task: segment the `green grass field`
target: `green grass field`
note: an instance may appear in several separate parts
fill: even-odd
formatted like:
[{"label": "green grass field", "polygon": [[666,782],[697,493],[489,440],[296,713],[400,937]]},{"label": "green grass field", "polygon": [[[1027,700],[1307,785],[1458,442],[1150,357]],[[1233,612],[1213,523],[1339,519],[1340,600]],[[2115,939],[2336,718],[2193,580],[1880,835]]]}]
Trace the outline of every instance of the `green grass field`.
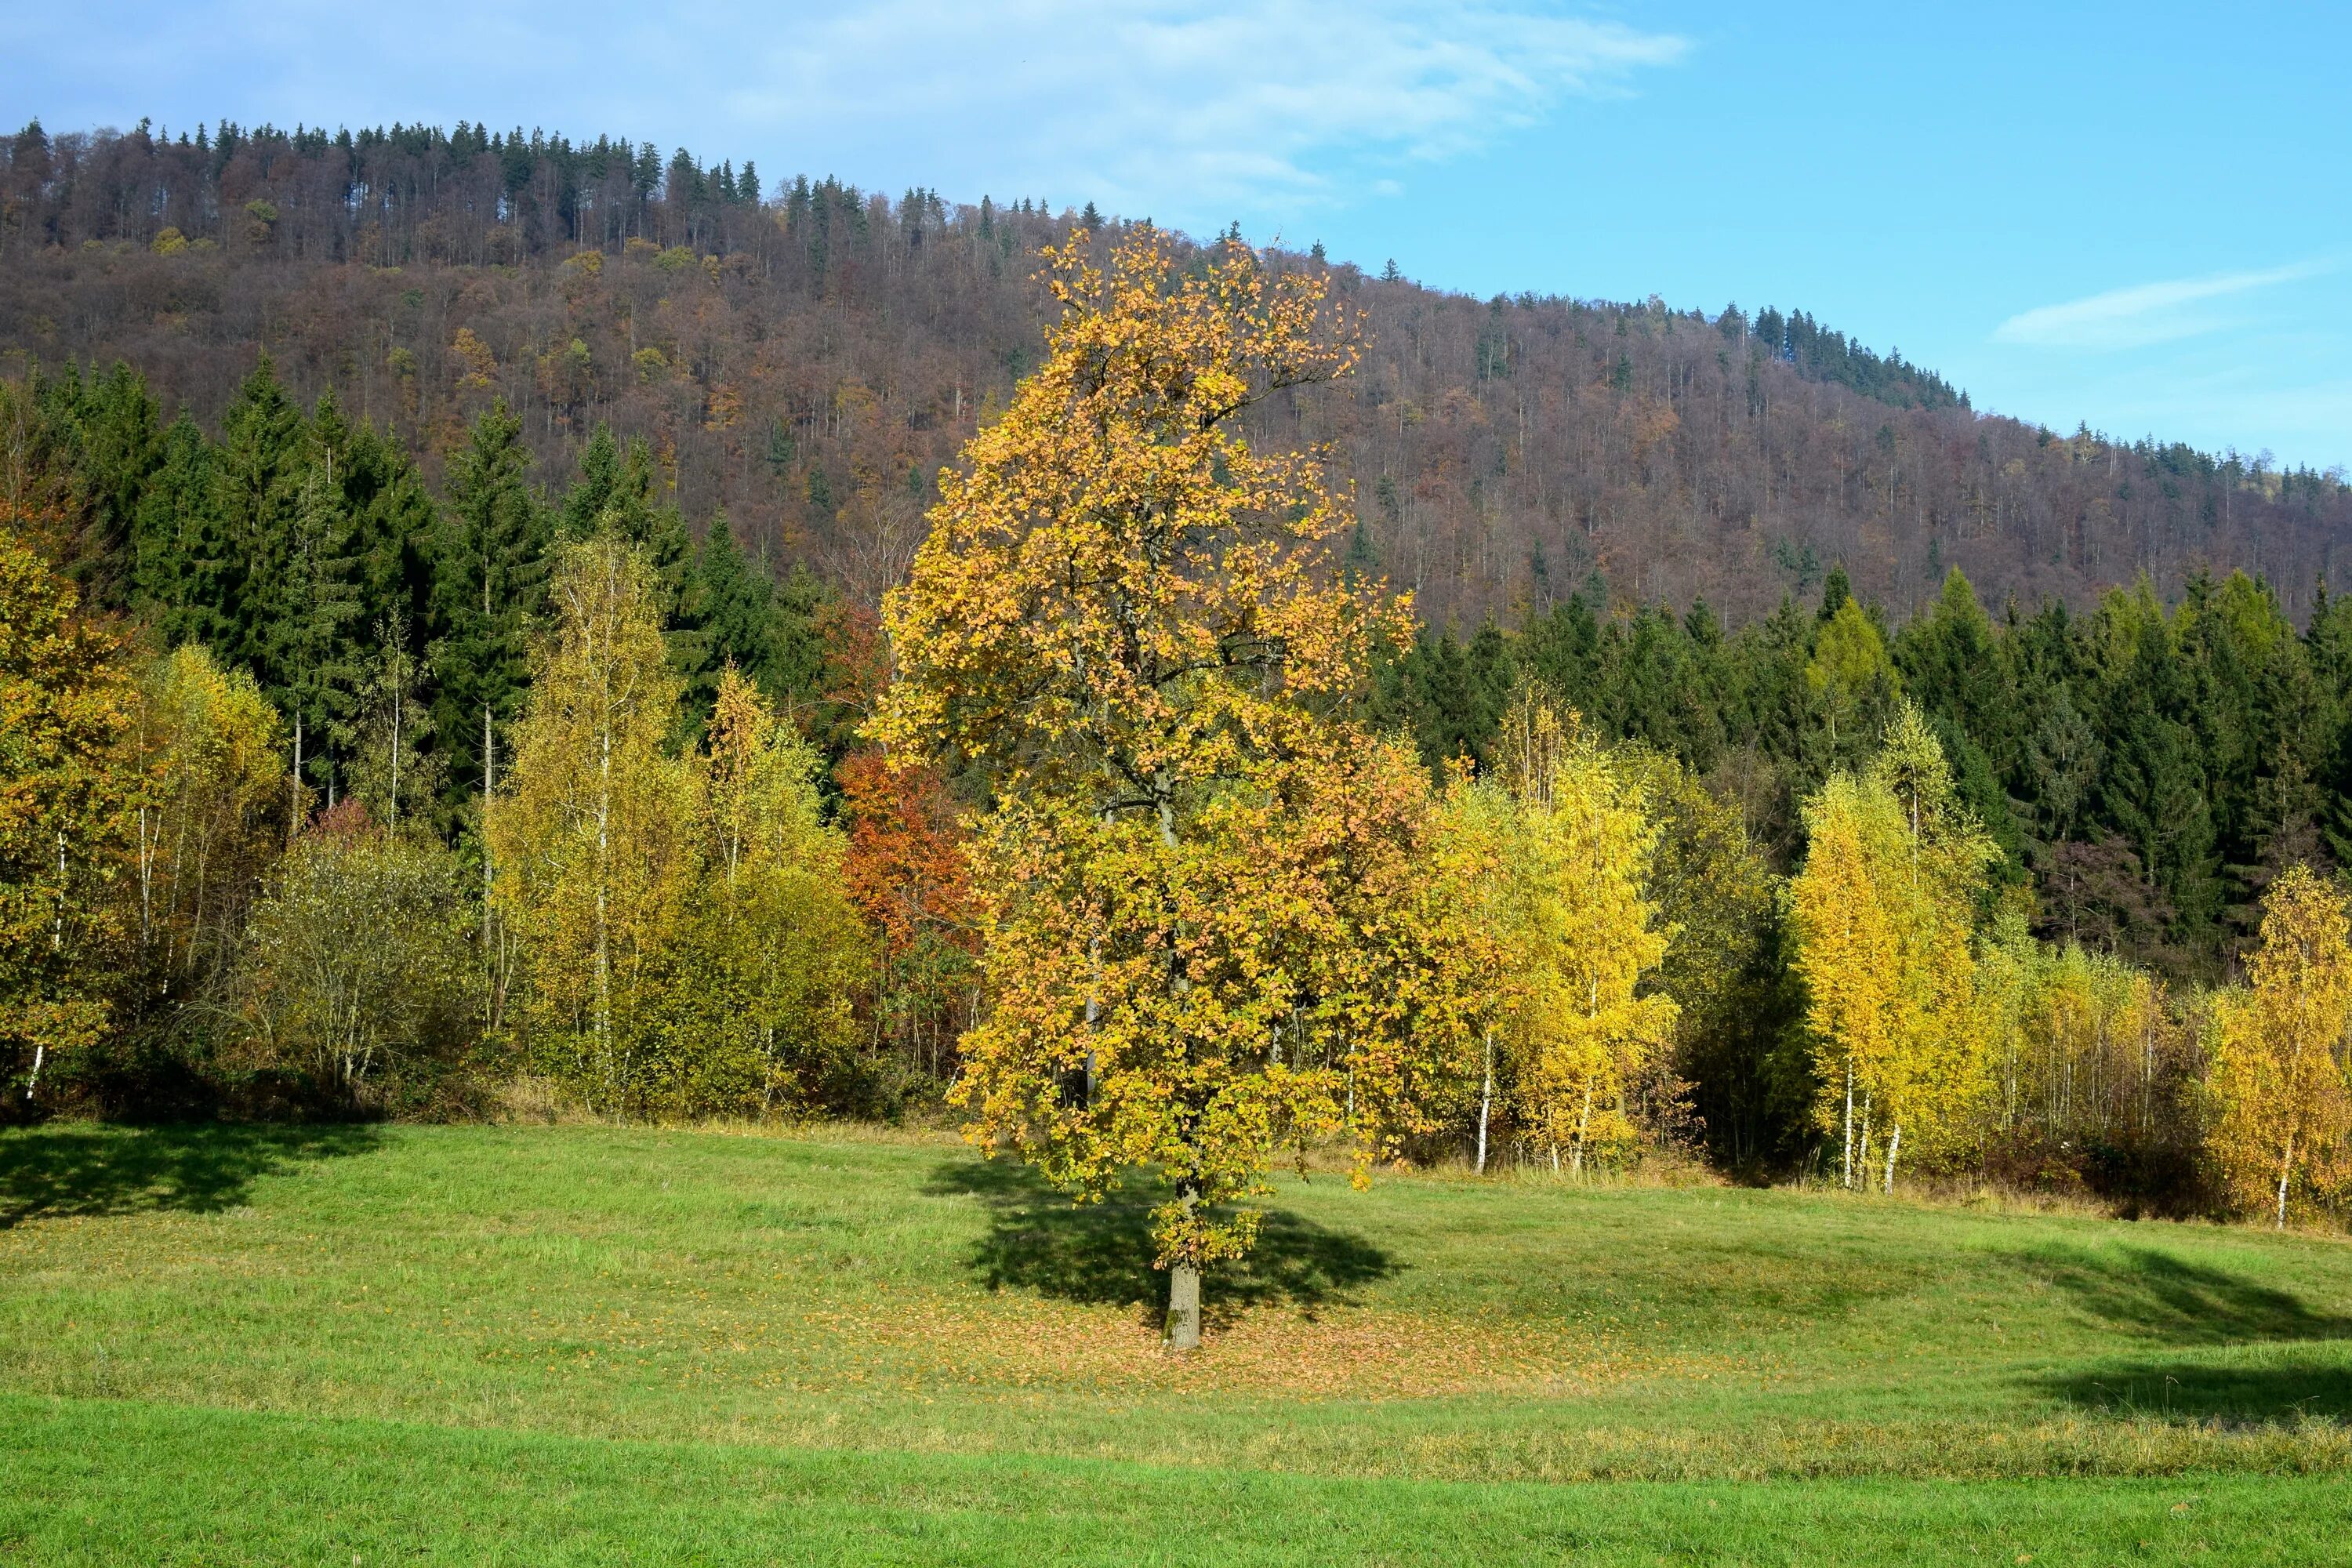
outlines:
[{"label": "green grass field", "polygon": [[132,1131],[58,1125],[0,1140],[0,1563],[1864,1563],[2352,1562],[2352,1244],[2305,1236],[1941,1208],[1833,1194],[1387,1176],[1365,1194],[1334,1175],[1284,1182],[1255,1263],[1209,1279],[1209,1342],[1188,1362],[1160,1352],[1139,1205],[1076,1210],[945,1139],[537,1128]]}]

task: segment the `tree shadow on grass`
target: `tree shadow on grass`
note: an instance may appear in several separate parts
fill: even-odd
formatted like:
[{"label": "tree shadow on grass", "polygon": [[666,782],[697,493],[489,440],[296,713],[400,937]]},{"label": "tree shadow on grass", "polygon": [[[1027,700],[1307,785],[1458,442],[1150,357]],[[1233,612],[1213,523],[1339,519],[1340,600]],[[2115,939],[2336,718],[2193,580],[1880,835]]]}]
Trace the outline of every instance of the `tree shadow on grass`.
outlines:
[{"label": "tree shadow on grass", "polygon": [[255,1180],[299,1163],[366,1152],[380,1142],[376,1130],[367,1126],[211,1126],[137,1128],[77,1123],[47,1125],[0,1136],[0,1229],[47,1217],[111,1215],[161,1210],[216,1213],[244,1203]]},{"label": "tree shadow on grass", "polygon": [[2315,1308],[2291,1292],[2149,1248],[2081,1249],[2051,1247],[2015,1255],[2012,1260],[2023,1271],[2058,1289],[2085,1313],[2111,1326],[2143,1338],[2178,1345],[2216,1345],[2257,1341],[2323,1341],[2352,1338],[2352,1317]]},{"label": "tree shadow on grass", "polygon": [[2352,1418],[2352,1355],[2340,1349],[2315,1345],[2286,1347],[2278,1352],[2206,1362],[2189,1360],[2105,1364],[2034,1380],[2040,1388],[2085,1410],[2107,1415],[2217,1422],[2233,1427],[2284,1426],[2310,1417],[2341,1422]]},{"label": "tree shadow on grass", "polygon": [[[1114,1193],[1098,1204],[1075,1205],[1023,1165],[1002,1160],[960,1160],[936,1168],[925,1188],[932,1195],[976,1195],[990,1212],[990,1226],[970,1258],[969,1268],[992,1289],[1021,1288],[1055,1299],[1097,1305],[1165,1305],[1166,1277],[1152,1267],[1150,1188]],[[1249,1258],[1205,1269],[1203,1315],[1211,1319],[1256,1306],[1290,1305],[1310,1319],[1324,1306],[1352,1304],[1357,1289],[1397,1274],[1402,1268],[1387,1252],[1360,1237],[1335,1231],[1286,1210],[1265,1211],[1256,1245]]]}]

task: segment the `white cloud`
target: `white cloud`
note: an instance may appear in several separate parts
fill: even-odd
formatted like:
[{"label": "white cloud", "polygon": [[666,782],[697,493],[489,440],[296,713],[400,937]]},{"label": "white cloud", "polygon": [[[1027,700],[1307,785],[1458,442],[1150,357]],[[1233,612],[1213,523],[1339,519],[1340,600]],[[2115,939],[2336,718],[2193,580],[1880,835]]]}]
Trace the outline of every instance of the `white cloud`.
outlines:
[{"label": "white cloud", "polygon": [[2107,291],[2073,301],[2027,310],[2005,320],[1992,334],[1996,342],[2027,346],[2100,351],[2126,350],[2195,336],[2234,324],[2224,314],[2202,308],[2210,302],[2332,271],[2334,263],[2315,261],[2278,268],[2150,283]]},{"label": "white cloud", "polygon": [[1244,5],[1233,0],[1021,0],[991,7],[919,0],[886,0],[798,28],[765,55],[764,80],[730,93],[727,105],[746,125],[832,142],[848,126],[869,137],[928,136],[957,163],[984,164],[993,189],[1099,202],[1130,216],[1170,206],[1195,214],[1225,203],[1255,207],[1349,197],[1372,184],[1341,175],[1351,161],[1444,160],[1535,121],[1563,98],[1622,96],[1637,72],[1680,61],[1689,46],[1677,37],[1493,2],[1453,7],[1371,0],[1348,5],[1283,0]]}]

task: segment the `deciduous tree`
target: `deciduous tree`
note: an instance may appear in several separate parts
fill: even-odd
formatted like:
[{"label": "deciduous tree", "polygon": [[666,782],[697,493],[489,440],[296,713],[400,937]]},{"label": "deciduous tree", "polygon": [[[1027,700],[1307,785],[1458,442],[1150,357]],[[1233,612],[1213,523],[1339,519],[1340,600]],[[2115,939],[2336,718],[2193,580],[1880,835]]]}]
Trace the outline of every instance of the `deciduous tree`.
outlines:
[{"label": "deciduous tree", "polygon": [[1791,887],[1791,911],[1799,940],[1796,967],[1806,985],[1824,1130],[1840,1135],[1844,1183],[1866,1182],[1872,1138],[1885,1130],[1884,1186],[1891,1192],[1905,1138],[1920,1152],[1940,1152],[1964,1136],[1986,1085],[1986,1038],[1978,1004],[1973,921],[1986,868],[1998,852],[1956,796],[1940,745],[1925,721],[1908,702],[1901,704],[1870,770],[1860,779],[1838,773],[1807,803],[1808,859]]},{"label": "deciduous tree", "polygon": [[552,593],[556,625],[536,650],[530,696],[516,724],[512,784],[490,799],[487,834],[497,874],[492,895],[528,969],[530,1024],[544,1059],[579,1084],[593,1101],[620,1110],[636,1108],[645,1016],[690,880],[695,801],[692,772],[663,748],[674,719],[678,687],[667,666],[650,571],[637,552],[609,531],[560,551]]},{"label": "deciduous tree", "polygon": [[317,1090],[360,1104],[389,1079],[419,1094],[474,1035],[478,1002],[467,935],[472,914],[455,856],[422,833],[396,833],[373,821],[354,800],[325,814],[285,855],[252,914],[237,986],[248,1051],[258,1063],[299,1074]]},{"label": "deciduous tree", "polygon": [[2295,1180],[2328,1182],[2341,1177],[2347,1164],[2347,1138],[2352,1135],[2352,1082],[2347,1082],[2346,1030],[2352,1010],[2352,931],[2342,889],[2298,864],[2277,879],[2264,901],[2260,945],[2249,964],[2249,987],[2217,998],[2215,1057],[2210,1086],[2219,1113],[2210,1145],[2224,1180],[2235,1193],[2265,1202],[2283,1228]]},{"label": "deciduous tree", "polygon": [[131,687],[111,634],[79,613],[79,594],[18,538],[0,534],[0,1038],[25,1098],[32,1099],[49,1058],[96,1039],[109,1016],[109,956],[121,934],[117,906],[108,890],[127,844],[136,782],[118,746],[130,721]]},{"label": "deciduous tree", "polygon": [[1514,983],[1522,994],[1515,1012],[1517,1112],[1527,1134],[1546,1148],[1556,1169],[1564,1148],[1570,1170],[1580,1173],[1592,1154],[1630,1149],[1634,1131],[1626,1113],[1626,1089],[1643,1066],[1668,1043],[1678,1008],[1670,997],[1643,991],[1640,983],[1664,958],[1670,933],[1659,928],[1645,892],[1657,836],[1638,782],[1572,720],[1563,723],[1530,694],[1523,694],[1507,735],[1503,772],[1516,811],[1504,863],[1510,891],[1507,919]]},{"label": "deciduous tree", "polygon": [[1276,274],[1235,241],[1185,271],[1164,236],[1139,225],[1098,269],[1083,236],[1048,255],[1050,285],[1064,309],[1045,363],[968,449],[969,471],[945,475],[930,532],[885,611],[898,674],[873,724],[875,737],[911,762],[941,753],[986,772],[999,803],[979,836],[979,883],[989,918],[989,1016],[966,1039],[958,1098],[974,1110],[973,1138],[1019,1152],[1081,1197],[1097,1196],[1139,1165],[1166,1184],[1153,1230],[1160,1265],[1171,1270],[1170,1342],[1197,1343],[1199,1269],[1251,1245],[1256,1215],[1230,1206],[1259,1190],[1275,1150],[1346,1126],[1369,1161],[1417,1075],[1400,1055],[1411,1043],[1367,1032],[1315,955],[1343,938],[1349,882],[1401,830],[1381,752],[1328,714],[1364,683],[1369,646],[1402,629],[1394,607],[1329,570],[1326,542],[1348,525],[1313,451],[1261,451],[1241,435],[1236,417],[1254,404],[1351,369],[1358,351],[1315,276]]},{"label": "deciduous tree", "polygon": [[738,670],[725,669],[716,692],[708,752],[696,759],[701,811],[690,890],[665,964],[664,994],[656,1005],[657,1060],[649,1066],[661,1103],[683,1112],[803,1113],[836,1090],[855,1030],[850,1001],[864,957],[865,937],[843,889],[841,834],[824,823],[815,784],[823,759]]}]

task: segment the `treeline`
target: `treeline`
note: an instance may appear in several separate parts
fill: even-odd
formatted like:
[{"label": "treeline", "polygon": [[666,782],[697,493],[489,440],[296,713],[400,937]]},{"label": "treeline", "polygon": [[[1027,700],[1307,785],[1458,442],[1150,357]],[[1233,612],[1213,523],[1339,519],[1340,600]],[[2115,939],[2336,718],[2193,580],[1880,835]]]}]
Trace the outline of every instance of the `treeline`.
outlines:
[{"label": "treeline", "polygon": [[[877,768],[850,731],[878,673],[867,616],[799,573],[776,582],[716,518],[694,543],[644,444],[597,433],[568,486],[551,497],[530,484],[515,417],[497,404],[477,420],[437,498],[400,447],[323,397],[307,412],[291,404],[265,361],[212,435],[184,416],[165,427],[135,374],[41,380],[0,400],[17,460],[8,500],[16,592],[2,620],[16,638],[26,737],[81,748],[47,764],[10,754],[25,839],[10,852],[10,896],[47,994],[74,1000],[9,1026],[27,1052],[23,1093],[125,1114],[376,1109],[441,1114],[482,1110],[519,1073],[543,1072],[588,1104],[635,1115],[895,1110],[912,1082],[947,1069],[957,1023],[969,1016],[970,924],[957,908],[960,863],[940,782]],[[551,1002],[559,977],[594,988]]]},{"label": "treeline", "polygon": [[[1250,1251],[1272,1163],[1327,1141],[1352,1147],[1360,1173],[1394,1155],[1531,1165],[1570,1177],[1707,1137],[1727,1166],[1799,1168],[1885,1192],[1924,1170],[2092,1188],[2146,1208],[2336,1212],[2352,1170],[2352,940],[2343,887],[2297,857],[2262,892],[2259,943],[2242,984],[2175,988],[2073,938],[2036,939],[2033,899],[1965,793],[1969,735],[1908,695],[1877,624],[1838,582],[1819,614],[1781,613],[1803,705],[1780,708],[1812,773],[1795,784],[1802,846],[1783,875],[1727,792],[1675,751],[1584,722],[1571,701],[1634,633],[1595,637],[1589,610],[1526,632],[1521,646],[1578,653],[1510,676],[1482,753],[1423,733],[1418,756],[1391,704],[1445,658],[1445,639],[1395,658],[1410,622],[1387,584],[1345,564],[1351,522],[1318,454],[1246,441],[1237,416],[1273,388],[1341,382],[1357,355],[1326,279],[1274,270],[1232,238],[1197,269],[1148,228],[1123,237],[1102,269],[1083,247],[1048,254],[1062,317],[1045,363],[945,484],[930,533],[883,610],[896,669],[868,729],[899,762],[937,761],[970,781],[984,1002],[952,1091],[977,1142],[1024,1159],[1081,1197],[1149,1181],[1172,1345],[1196,1343],[1202,1270]],[[1907,650],[1997,659],[1988,620],[1957,575],[1935,626]],[[2143,643],[2188,628],[2160,614],[2134,629]],[[1692,642],[1725,648],[1702,610]]]},{"label": "treeline", "polygon": [[[520,418],[492,398],[435,478],[333,393],[299,406],[265,362],[209,430],[122,367],[0,389],[10,535],[1,584],[0,1032],[12,1055],[11,1110],[485,1113],[526,1093],[630,1116],[889,1114],[952,1083],[997,1133],[1095,1182],[1144,1148],[1190,1149],[1169,1234],[1200,1258],[1242,1245],[1264,1139],[1350,1133],[1367,1152],[1591,1169],[1681,1145],[1739,1171],[1979,1171],[2179,1209],[2241,1201],[2274,1154],[2294,1202],[2335,1202],[2344,1031],[2279,1013],[2277,975],[2336,960],[2328,870],[2346,835],[2347,609],[2319,587],[2305,630],[2258,578],[2199,579],[2168,608],[2149,586],[1990,617],[1957,570],[1927,612],[1896,622],[1832,566],[1820,594],[1729,631],[1707,606],[1624,608],[1598,586],[1469,637],[1419,629],[1378,574],[1378,546],[1312,452],[1235,442],[1254,394],[1204,410],[1143,374],[1095,384],[1083,365],[1212,350],[1336,375],[1353,363],[1339,282],[1225,241],[1203,258],[1142,227],[1109,253],[1160,310],[1130,321],[1087,293],[1092,242],[1051,258],[1067,313],[1012,404],[943,479],[929,533],[881,625],[857,599],[746,554],[723,513],[688,521],[651,443],[593,431],[560,488],[535,484]],[[1223,520],[1160,542],[1162,518]]]},{"label": "treeline", "polygon": [[[1090,216],[1031,197],[960,205],[921,189],[893,196],[603,138],[592,142],[463,125],[334,133],[220,127],[15,137],[0,174],[0,350],[23,365],[138,363],[166,408],[216,423],[266,348],[300,404],[333,388],[354,422],[388,426],[438,485],[480,412],[499,396],[518,414],[535,483],[561,486],[600,426],[649,444],[664,490],[696,523],[723,511],[749,552],[798,563],[869,605],[906,564],[940,471],[1032,367],[1047,303],[1033,281],[1035,249]],[[1277,394],[1250,417],[1263,438],[1329,442],[1367,552],[1435,625],[1541,611],[1597,578],[1607,609],[1705,597],[1733,626],[1769,615],[1784,591],[1809,595],[1841,561],[1862,594],[1903,617],[1959,567],[1994,601],[2088,603],[2102,586],[2146,574],[2169,598],[2201,570],[2265,577],[2299,625],[2320,576],[2337,580],[2352,497],[2338,476],[1981,416],[1932,373],[1860,346],[1801,311],[1693,310],[1528,295],[1475,301],[1325,261],[1313,252],[1276,257],[1278,267],[1322,275],[1369,325],[1364,374],[1326,397]],[[1101,222],[1098,250],[1128,226]]]},{"label": "treeline", "polygon": [[1729,632],[1705,602],[1612,614],[1578,595],[1508,630],[1488,623],[1468,637],[1431,630],[1380,668],[1374,705],[1387,724],[1411,731],[1433,769],[1458,755],[1492,760],[1514,685],[1528,680],[1606,733],[1667,752],[1739,808],[1746,829],[1780,870],[1792,868],[1805,842],[1800,804],[1835,770],[1857,765],[1906,698],[1927,717],[1951,761],[1960,795],[2000,848],[2002,882],[2031,892],[2036,930],[2128,957],[2177,979],[2212,983],[2232,973],[2264,890],[2288,864],[2336,865],[2352,847],[2352,604],[2314,584],[2309,626],[2298,632],[2271,587],[2242,574],[2193,577],[2168,608],[2147,582],[2109,591],[2084,615],[2054,601],[1989,614],[1957,570],[1926,610],[1900,623],[1853,596],[1843,568],[1832,566],[1817,602],[1785,599],[1774,614]]}]

